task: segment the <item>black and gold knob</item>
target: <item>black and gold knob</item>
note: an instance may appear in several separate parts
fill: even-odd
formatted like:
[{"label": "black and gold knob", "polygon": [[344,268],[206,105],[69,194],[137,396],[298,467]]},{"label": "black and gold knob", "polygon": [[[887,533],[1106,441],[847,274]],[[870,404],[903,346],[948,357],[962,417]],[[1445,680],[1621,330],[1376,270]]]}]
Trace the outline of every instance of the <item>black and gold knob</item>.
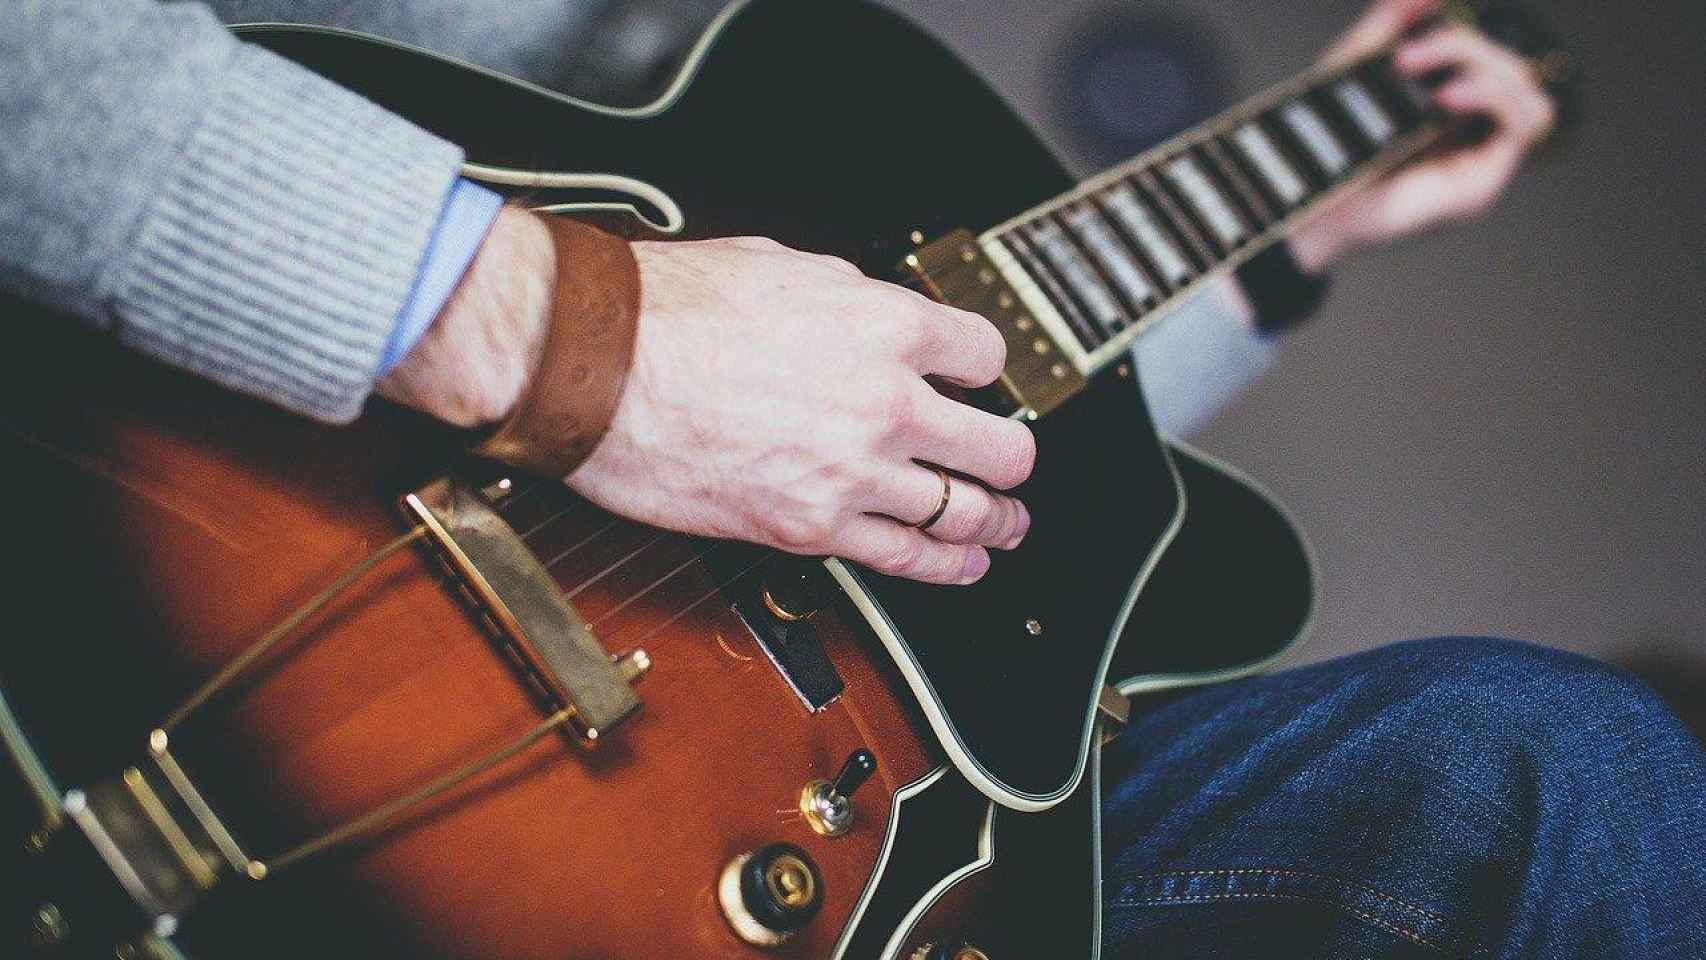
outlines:
[{"label": "black and gold knob", "polygon": [[824,884],[816,866],[805,852],[792,844],[778,843],[736,857],[725,866],[717,887],[718,902],[732,930],[745,942],[762,947],[778,946],[811,921],[822,905]]}]

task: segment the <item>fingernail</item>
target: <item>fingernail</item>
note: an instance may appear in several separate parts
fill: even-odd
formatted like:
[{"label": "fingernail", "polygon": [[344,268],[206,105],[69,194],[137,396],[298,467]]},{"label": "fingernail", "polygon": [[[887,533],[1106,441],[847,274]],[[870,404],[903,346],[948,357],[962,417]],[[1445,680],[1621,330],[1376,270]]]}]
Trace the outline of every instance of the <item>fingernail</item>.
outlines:
[{"label": "fingernail", "polygon": [[1023,541],[1031,525],[1031,515],[1022,502],[1017,505],[1018,517],[1013,535],[1005,545],[1005,549],[1014,549]]},{"label": "fingernail", "polygon": [[990,566],[990,558],[987,552],[982,549],[974,548],[968,552],[962,569],[959,584],[969,584],[982,578]]}]

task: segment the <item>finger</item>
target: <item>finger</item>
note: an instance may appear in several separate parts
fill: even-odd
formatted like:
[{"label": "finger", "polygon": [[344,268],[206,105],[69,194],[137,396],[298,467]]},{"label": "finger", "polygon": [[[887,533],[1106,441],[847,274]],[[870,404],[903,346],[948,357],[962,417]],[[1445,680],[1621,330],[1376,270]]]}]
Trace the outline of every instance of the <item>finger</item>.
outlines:
[{"label": "finger", "polygon": [[1519,56],[1477,31],[1461,24],[1451,24],[1430,31],[1422,37],[1402,45],[1394,52],[1393,63],[1400,73],[1410,76],[1418,76],[1449,68],[1461,68],[1472,63],[1492,65],[1506,69],[1510,75],[1529,73]]},{"label": "finger", "polygon": [[1006,358],[1006,343],[990,321],[978,314],[950,307],[919,297],[925,308],[920,314],[915,347],[910,358],[920,373],[939,376],[966,387],[981,387],[992,383],[1003,371]]},{"label": "finger", "polygon": [[995,489],[1004,490],[1019,485],[1030,475],[1036,456],[1035,438],[1028,427],[1016,420],[1000,417],[925,389],[929,395],[919,397],[909,446],[905,454],[974,478]]},{"label": "finger", "polygon": [[[1011,497],[995,493],[975,483],[921,466],[909,465],[905,470],[890,471],[879,491],[880,504],[875,510],[914,525],[929,518],[941,507],[941,517],[922,531],[937,539],[958,544],[975,544],[1002,549],[1012,549],[1021,542],[1030,525],[1029,513],[1019,501]],[[943,476],[947,476],[947,500],[943,503]]]},{"label": "finger", "polygon": [[1438,9],[1441,0],[1376,0],[1355,23],[1330,46],[1321,58],[1321,64],[1328,66],[1341,65],[1376,51],[1397,39],[1413,26]]},{"label": "finger", "polygon": [[1381,196],[1369,215],[1374,220],[1363,228],[1376,236],[1388,236],[1450,221],[1471,219],[1485,212],[1503,192],[1521,162],[1522,146],[1511,138],[1495,138],[1478,146],[1442,156],[1393,176],[1381,186]]},{"label": "finger", "polygon": [[1515,82],[1506,71],[1491,63],[1472,63],[1461,73],[1435,91],[1435,100],[1447,111],[1456,115],[1484,115],[1494,123],[1493,137],[1513,139],[1526,148],[1544,135],[1552,122],[1550,104],[1544,94]]},{"label": "finger", "polygon": [[884,574],[937,584],[967,584],[980,578],[989,568],[989,553],[981,546],[946,543],[888,518],[873,516],[857,516],[844,524],[839,546],[833,551],[836,555]]}]

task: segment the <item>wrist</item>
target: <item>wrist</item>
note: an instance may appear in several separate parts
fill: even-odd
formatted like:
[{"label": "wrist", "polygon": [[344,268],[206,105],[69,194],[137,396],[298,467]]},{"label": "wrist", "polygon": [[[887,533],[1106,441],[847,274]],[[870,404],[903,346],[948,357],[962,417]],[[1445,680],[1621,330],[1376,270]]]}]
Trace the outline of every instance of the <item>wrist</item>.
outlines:
[{"label": "wrist", "polygon": [[538,364],[549,322],[556,266],[553,244],[543,221],[520,207],[507,204],[499,213],[468,270],[420,340],[375,387],[382,396],[418,409],[456,427],[475,427],[500,421],[514,408]]}]

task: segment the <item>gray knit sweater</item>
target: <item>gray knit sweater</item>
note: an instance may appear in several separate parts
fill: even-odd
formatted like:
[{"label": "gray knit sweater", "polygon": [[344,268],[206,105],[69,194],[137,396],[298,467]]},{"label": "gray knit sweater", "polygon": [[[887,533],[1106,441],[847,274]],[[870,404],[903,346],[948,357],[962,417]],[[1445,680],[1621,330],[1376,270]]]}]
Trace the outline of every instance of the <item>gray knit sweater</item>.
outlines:
[{"label": "gray knit sweater", "polygon": [[[138,0],[14,0],[0,32],[0,290],[50,305],[108,331],[133,349],[316,418],[340,423],[356,418],[371,390],[381,354],[411,287],[464,151],[290,62],[234,39],[221,22],[280,20],[333,24],[381,33],[553,86],[600,68],[598,40],[584,34],[613,20],[598,0],[217,0],[209,5]],[[1188,324],[1174,320],[1141,344],[1137,354],[1163,426],[1174,433],[1188,430],[1267,364],[1270,348],[1213,298],[1204,298]],[[673,0],[672,14],[705,15],[718,0]]]}]

